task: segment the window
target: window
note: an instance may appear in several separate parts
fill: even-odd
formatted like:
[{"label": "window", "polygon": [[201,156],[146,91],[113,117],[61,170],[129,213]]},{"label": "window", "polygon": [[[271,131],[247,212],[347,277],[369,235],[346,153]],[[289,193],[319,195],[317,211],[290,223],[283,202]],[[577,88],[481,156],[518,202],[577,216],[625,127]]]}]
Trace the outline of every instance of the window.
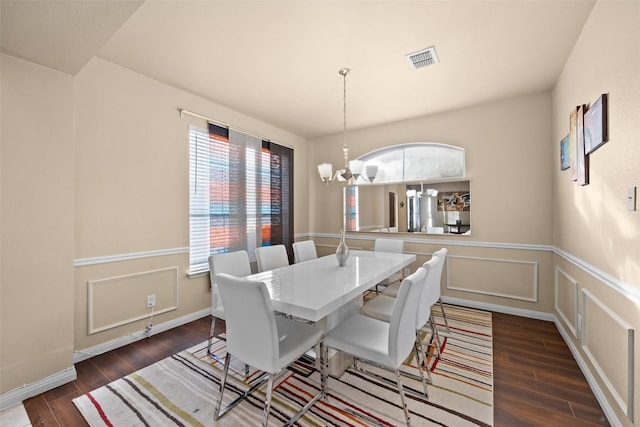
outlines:
[{"label": "window", "polygon": [[387,147],[362,155],[357,159],[364,161],[366,165],[378,165],[378,172],[373,183],[369,183],[361,177],[356,184],[363,185],[410,181],[419,181],[431,179],[461,177],[465,176],[465,152],[464,148],[438,143],[407,143]]},{"label": "window", "polygon": [[293,239],[293,199],[292,192],[293,150],[237,131],[210,124],[208,131],[194,126],[189,126],[190,156],[190,274],[208,270],[208,255],[244,249],[249,253],[250,260],[255,260],[255,247],[284,243],[290,249]]}]

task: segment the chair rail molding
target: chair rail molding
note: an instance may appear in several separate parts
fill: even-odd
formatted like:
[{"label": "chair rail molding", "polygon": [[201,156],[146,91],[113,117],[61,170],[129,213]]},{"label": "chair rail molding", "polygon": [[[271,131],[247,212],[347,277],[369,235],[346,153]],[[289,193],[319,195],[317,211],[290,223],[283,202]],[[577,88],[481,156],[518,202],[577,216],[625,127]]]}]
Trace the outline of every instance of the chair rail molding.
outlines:
[{"label": "chair rail molding", "polygon": [[[431,238],[427,238],[405,237],[405,235],[397,236],[407,243],[438,245],[450,247],[457,246],[504,249],[511,249],[550,252],[565,259],[597,279],[604,284],[618,291],[624,296],[637,303],[640,303],[640,289],[613,276],[560,248],[553,245],[529,244],[498,242],[490,242],[468,241],[450,240],[446,237],[437,239]],[[294,236],[295,239],[312,238],[332,238],[339,239],[341,234],[335,233],[301,233]],[[361,235],[349,234],[348,240],[357,240],[374,241],[377,236],[362,234]]]},{"label": "chair rail molding", "polygon": [[189,252],[189,247],[181,247],[177,248],[163,249],[157,250],[109,255],[74,259],[73,263],[74,267],[81,267],[109,263],[133,260],[145,258],[180,254]]}]

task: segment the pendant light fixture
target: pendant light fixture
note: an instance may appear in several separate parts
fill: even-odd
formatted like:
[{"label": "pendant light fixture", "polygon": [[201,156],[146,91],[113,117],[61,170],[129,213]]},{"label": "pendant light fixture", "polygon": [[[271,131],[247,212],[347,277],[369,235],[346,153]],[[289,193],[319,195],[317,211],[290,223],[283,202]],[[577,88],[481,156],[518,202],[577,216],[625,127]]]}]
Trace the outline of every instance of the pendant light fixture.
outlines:
[{"label": "pendant light fixture", "polygon": [[346,86],[346,77],[350,70],[346,68],[339,69],[339,74],[343,76],[343,146],[344,168],[336,171],[335,175],[333,175],[333,166],[329,163],[325,163],[318,165],[318,171],[323,182],[329,184],[337,181],[341,183],[354,184],[362,174],[364,168],[365,170],[365,175],[362,177],[372,183],[377,173],[377,166],[372,165],[364,167],[364,162],[360,160],[355,160],[349,161],[349,150],[347,144],[347,109]]}]

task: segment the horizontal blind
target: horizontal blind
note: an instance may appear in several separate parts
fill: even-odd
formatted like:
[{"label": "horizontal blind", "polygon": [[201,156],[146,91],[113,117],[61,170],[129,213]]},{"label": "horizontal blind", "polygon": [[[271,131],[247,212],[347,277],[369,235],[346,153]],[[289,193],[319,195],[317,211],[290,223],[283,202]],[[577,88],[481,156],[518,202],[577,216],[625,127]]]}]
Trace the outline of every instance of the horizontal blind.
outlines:
[{"label": "horizontal blind", "polygon": [[190,154],[190,274],[208,270],[208,257],[212,254],[246,249],[251,260],[255,261],[255,249],[260,246],[284,243],[290,252],[293,241],[292,176],[293,150],[260,139],[237,131],[210,124],[208,131],[194,126],[189,126]]},{"label": "horizontal blind", "polygon": [[208,270],[208,257],[210,252],[209,243],[209,210],[210,206],[209,195],[209,136],[206,130],[193,126],[189,126],[190,158],[190,204],[189,208],[190,214],[190,248],[189,252],[191,272],[195,273]]}]

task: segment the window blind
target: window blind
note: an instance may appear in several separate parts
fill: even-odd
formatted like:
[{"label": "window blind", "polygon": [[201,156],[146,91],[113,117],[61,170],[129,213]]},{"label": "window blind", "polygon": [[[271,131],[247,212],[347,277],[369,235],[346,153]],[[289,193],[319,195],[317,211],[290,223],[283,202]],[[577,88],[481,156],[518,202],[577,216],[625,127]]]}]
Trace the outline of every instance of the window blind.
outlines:
[{"label": "window blind", "polygon": [[253,262],[256,247],[281,243],[286,245],[290,254],[293,240],[292,177],[293,150],[237,131],[210,124],[208,131],[194,126],[189,126],[190,154],[190,274],[208,270],[208,255],[245,249]]}]

